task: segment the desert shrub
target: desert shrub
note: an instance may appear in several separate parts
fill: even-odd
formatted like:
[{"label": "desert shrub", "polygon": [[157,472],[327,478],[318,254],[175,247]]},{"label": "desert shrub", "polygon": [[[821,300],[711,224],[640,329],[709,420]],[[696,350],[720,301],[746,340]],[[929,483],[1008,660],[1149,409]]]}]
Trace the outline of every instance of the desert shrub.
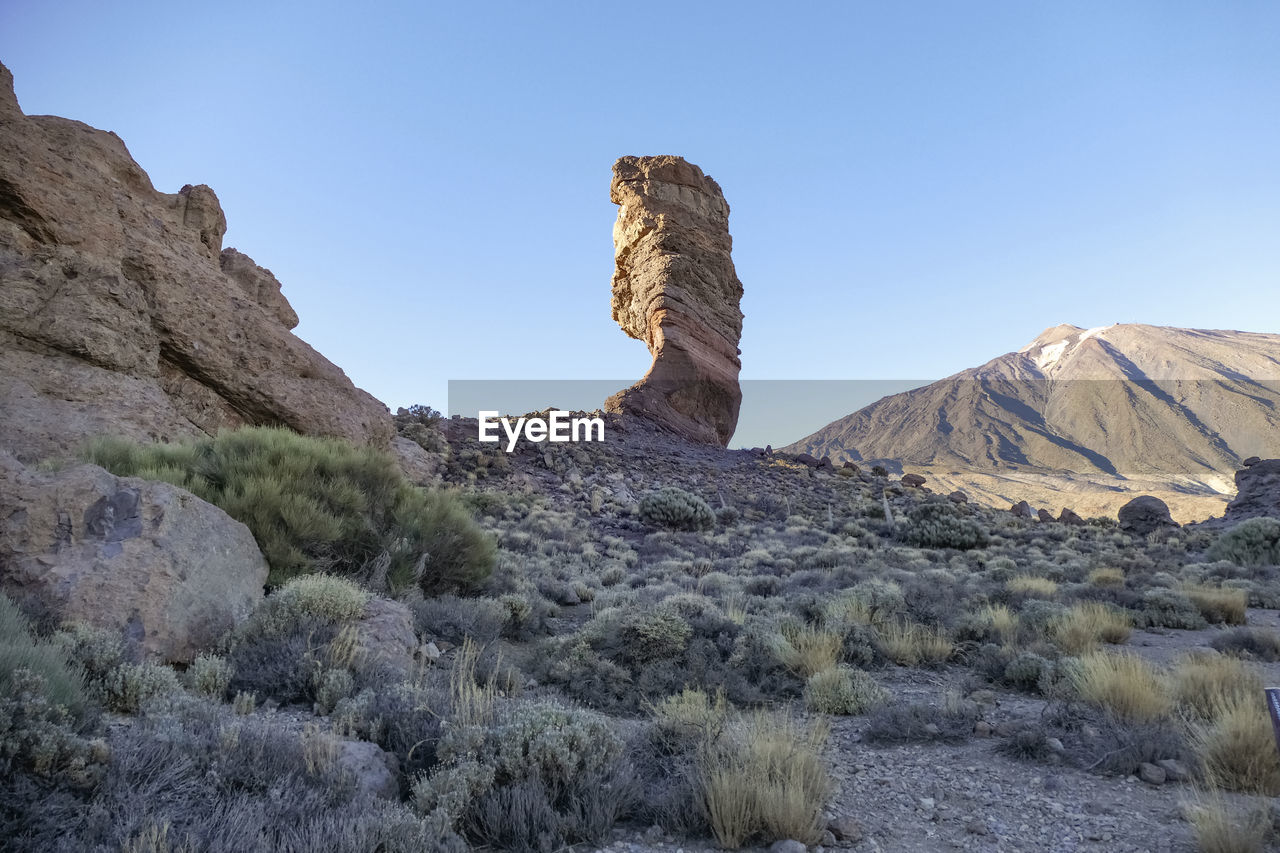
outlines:
[{"label": "desert shrub", "polygon": [[1224,701],[1259,701],[1263,690],[1262,679],[1256,670],[1248,663],[1238,659],[1208,653],[1192,653],[1181,658],[1172,669],[1170,678],[1174,701],[1181,707],[1200,718],[1209,718]]},{"label": "desert shrub", "polygon": [[803,696],[807,708],[814,712],[837,715],[850,715],[863,713],[869,709],[888,700],[891,695],[868,674],[861,670],[842,665],[812,674],[807,680]]},{"label": "desert shrub", "polygon": [[868,742],[878,744],[922,743],[939,741],[949,743],[961,742],[971,735],[979,713],[975,705],[949,697],[941,708],[923,704],[890,703],[877,706],[868,715],[868,724],[863,736]]},{"label": "desert shrub", "polygon": [[1193,748],[1209,780],[1215,785],[1228,790],[1274,796],[1280,795],[1280,758],[1275,747],[1274,734],[1266,705],[1255,697],[1227,696],[1212,708],[1207,721],[1193,726],[1191,737]]},{"label": "desert shrub", "polygon": [[716,517],[706,502],[701,498],[682,489],[668,486],[645,496],[639,503],[640,518],[647,524],[675,530],[697,531],[710,529],[714,526]]},{"label": "desert shrub", "polygon": [[229,663],[222,657],[210,654],[201,654],[192,663],[184,674],[184,679],[188,688],[194,693],[221,700],[225,697],[233,676],[233,670]]},{"label": "desert shrub", "polygon": [[1280,565],[1280,519],[1270,518],[1251,518],[1243,521],[1224,533],[1210,546],[1205,555],[1208,560],[1228,560],[1240,566]]},{"label": "desert shrub", "polygon": [[109,709],[123,713],[136,713],[147,700],[179,692],[181,688],[177,675],[170,667],[145,661],[141,664],[123,663],[106,676],[102,683],[103,701]]},{"label": "desert shrub", "polygon": [[813,845],[819,841],[825,828],[824,811],[833,786],[820,752],[826,737],[826,728],[816,723],[804,724],[790,717],[760,713],[738,720],[703,746],[697,760],[697,781],[708,824],[721,847],[737,848],[749,843],[765,845],[777,840],[790,839]]},{"label": "desert shrub", "polygon": [[1040,655],[1027,651],[1015,655],[1005,666],[1002,675],[1002,682],[1024,690],[1037,691],[1042,680],[1053,667],[1053,663]]},{"label": "desert shrub", "polygon": [[457,644],[468,637],[481,644],[489,643],[499,637],[508,618],[509,610],[502,602],[491,598],[460,598],[450,595],[410,603],[418,633],[424,636],[435,637]]},{"label": "desert shrub", "polygon": [[51,640],[63,650],[70,661],[83,672],[86,685],[93,691],[98,687],[106,676],[124,662],[126,657],[125,643],[120,633],[76,623],[67,625],[52,636]]},{"label": "desert shrub", "polygon": [[1144,592],[1139,620],[1146,626],[1196,630],[1206,627],[1207,624],[1199,609],[1184,593],[1172,589],[1156,588]]},{"label": "desert shrub", "polygon": [[1246,611],[1248,600],[1247,592],[1240,589],[1222,588],[1188,585],[1182,590],[1208,623],[1214,624],[1243,625],[1246,621]]},{"label": "desert shrub", "polygon": [[444,493],[420,491],[405,480],[391,454],[369,447],[357,447],[341,440],[301,436],[285,429],[257,427],[221,432],[216,437],[175,444],[138,445],[119,439],[101,439],[89,445],[85,458],[121,476],[144,476],[171,482],[216,505],[249,527],[270,565],[269,585],[277,586],[298,575],[318,571],[363,577],[375,585],[386,579],[398,587],[417,581],[426,594],[477,587],[490,573],[497,552],[491,538],[478,528],[457,500]]},{"label": "desert shrub", "polygon": [[1267,629],[1238,627],[1217,636],[1210,642],[1213,648],[1223,653],[1265,662],[1273,662],[1280,661],[1280,634]]},{"label": "desert shrub", "polygon": [[1024,725],[1016,730],[1009,736],[1000,740],[995,747],[997,753],[1019,760],[1028,761],[1044,761],[1056,754],[1049,742],[1049,736],[1044,728],[1036,725]]},{"label": "desert shrub", "polygon": [[1050,702],[1041,718],[1047,734],[1057,737],[1064,745],[1064,759],[1069,763],[1091,772],[1128,776],[1136,772],[1142,763],[1154,763],[1166,759],[1185,761],[1190,758],[1182,724],[1169,718],[1145,722],[1119,718],[1110,710],[1077,702]]},{"label": "desert shrub", "polygon": [[986,546],[988,539],[986,531],[976,520],[964,517],[949,503],[930,502],[916,505],[908,511],[906,519],[897,525],[897,534],[903,541],[916,547],[967,550]]},{"label": "desert shrub", "polygon": [[905,595],[900,586],[894,582],[876,578],[872,578],[858,583],[849,591],[847,604],[843,609],[846,617],[859,622],[878,623],[902,614],[906,608]]},{"label": "desert shrub", "polygon": [[504,849],[549,852],[577,842],[598,843],[629,805],[631,769],[624,752],[624,744],[607,718],[592,712],[542,701],[504,705],[490,727],[459,725],[443,730],[437,749],[442,766],[413,783],[413,800],[420,813],[440,815],[472,840]]},{"label": "desert shrub", "polygon": [[463,845],[420,820],[404,807],[358,791],[351,773],[341,764],[338,741],[315,729],[294,730],[274,715],[238,716],[227,706],[179,695],[166,702],[152,702],[132,725],[111,731],[111,761],[89,802],[47,804],[29,815],[24,840],[29,850],[199,850],[214,853],[266,849],[291,853],[323,849],[335,853],[437,851],[461,852]]},{"label": "desert shrub", "polygon": [[332,575],[316,574],[294,578],[267,596],[235,634],[236,641],[242,642],[250,638],[286,636],[308,626],[334,626],[352,623],[363,617],[371,595],[352,581]]},{"label": "desert shrub", "polygon": [[1129,653],[1093,652],[1078,659],[1070,670],[1069,679],[1081,698],[1111,712],[1122,720],[1140,722],[1154,721],[1166,716],[1172,708],[1171,700],[1164,680],[1153,666],[1138,656]]},{"label": "desert shrub", "polygon": [[69,660],[66,648],[57,642],[38,640],[32,635],[28,621],[15,604],[6,596],[0,594],[0,696],[16,696],[15,672],[24,671],[23,683],[30,683],[32,675],[41,682],[40,694],[50,706],[62,706],[77,716],[87,707],[83,672]]},{"label": "desert shrub", "polygon": [[0,776],[28,773],[80,787],[88,787],[94,783],[109,755],[103,742],[82,737],[82,722],[65,703],[65,684],[53,689],[45,673],[24,666],[5,672],[6,689],[0,695],[0,772]]},{"label": "desert shrub", "polygon": [[715,737],[724,727],[729,717],[729,710],[723,691],[711,697],[704,690],[689,688],[670,696],[653,706],[652,711],[656,732],[667,752],[678,753],[708,738]]}]

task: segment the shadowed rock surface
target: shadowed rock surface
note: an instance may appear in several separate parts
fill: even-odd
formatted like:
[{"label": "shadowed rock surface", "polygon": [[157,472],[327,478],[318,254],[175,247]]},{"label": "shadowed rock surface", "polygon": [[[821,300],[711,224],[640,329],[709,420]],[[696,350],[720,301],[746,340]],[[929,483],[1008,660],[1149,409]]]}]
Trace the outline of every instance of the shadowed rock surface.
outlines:
[{"label": "shadowed rock surface", "polygon": [[107,433],[138,439],[173,439],[245,424],[284,425],[301,432],[386,445],[392,433],[389,414],[375,398],[355,387],[342,371],[289,331],[299,322],[273,275],[239,252],[221,247],[227,224],[215,193],[207,185],[185,186],[176,194],[157,192],[118,136],[66,118],[23,115],[14,94],[11,74],[0,65],[0,447],[28,460],[73,452],[85,438]]},{"label": "shadowed rock surface", "polygon": [[221,639],[262,600],[268,567],[249,529],[219,509],[174,486],[132,478],[118,478],[96,466],[81,465],[56,474],[41,473],[24,467],[13,457],[0,453],[0,589],[19,602],[33,602],[60,621],[73,621],[117,631],[146,657],[173,662],[188,662]]},{"label": "shadowed rock surface", "polygon": [[739,305],[743,290],[731,260],[732,241],[728,229],[729,208],[717,183],[693,165],[675,156],[621,157],[614,165],[610,199],[620,207],[614,230],[616,268],[612,285],[612,316],[629,336],[645,342],[655,359],[642,381],[606,400],[606,411],[644,416],[693,441],[726,446],[736,427],[742,394],[738,382],[742,314]]}]

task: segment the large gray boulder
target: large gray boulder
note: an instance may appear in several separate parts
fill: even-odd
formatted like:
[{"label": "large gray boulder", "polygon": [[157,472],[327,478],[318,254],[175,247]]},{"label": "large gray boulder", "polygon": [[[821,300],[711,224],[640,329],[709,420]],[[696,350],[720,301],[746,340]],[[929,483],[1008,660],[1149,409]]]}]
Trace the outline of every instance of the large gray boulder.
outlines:
[{"label": "large gray boulder", "polygon": [[1130,501],[1119,509],[1118,518],[1121,529],[1133,535],[1144,536],[1159,529],[1179,527],[1172,519],[1168,505],[1162,499],[1149,495],[1143,495]]},{"label": "large gray boulder", "polygon": [[1244,468],[1238,470],[1235,476],[1237,495],[1228,505],[1225,512],[1225,520],[1234,524],[1249,518],[1260,517],[1280,518],[1280,459],[1250,459]]},{"label": "large gray boulder", "polygon": [[268,566],[248,528],[214,506],[175,486],[133,478],[119,478],[96,466],[82,465],[52,474],[26,468],[14,457],[0,452],[0,589],[20,603],[31,604],[60,621],[73,621],[117,631],[146,658],[170,662],[188,662],[215,643],[251,612],[262,597]]}]

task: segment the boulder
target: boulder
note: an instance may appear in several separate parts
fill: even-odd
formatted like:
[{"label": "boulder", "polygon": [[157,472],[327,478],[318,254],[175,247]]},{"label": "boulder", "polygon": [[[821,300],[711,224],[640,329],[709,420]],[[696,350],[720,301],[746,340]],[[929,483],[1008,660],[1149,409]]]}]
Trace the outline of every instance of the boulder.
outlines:
[{"label": "boulder", "polygon": [[351,773],[357,790],[386,800],[398,800],[400,796],[398,776],[399,762],[395,755],[384,751],[376,744],[364,740],[343,740],[338,742],[337,762]]},{"label": "boulder", "polygon": [[419,650],[419,643],[414,631],[412,614],[403,603],[387,599],[375,597],[368,602],[364,616],[356,625],[362,656],[362,666],[387,668],[406,673],[412,668],[414,658]]},{"label": "boulder", "polygon": [[261,602],[268,566],[248,528],[212,505],[175,486],[132,478],[119,478],[93,465],[82,465],[56,473],[42,473],[25,467],[12,456],[0,453],[0,588],[20,603],[32,605],[60,621],[73,621],[117,631],[146,658],[181,663],[192,661],[198,653],[212,647]]},{"label": "boulder", "polygon": [[737,380],[741,366],[739,348],[743,315],[739,306],[743,291],[731,258],[732,241],[728,229],[729,207],[718,184],[694,165],[674,156],[622,157],[614,165],[610,199],[620,207],[614,228],[615,270],[612,282],[612,317],[629,336],[645,342],[654,361],[642,380],[606,400],[606,411],[645,417],[692,441],[726,447],[736,427],[742,394]]},{"label": "boulder", "polygon": [[1179,527],[1171,518],[1169,507],[1164,501],[1154,496],[1146,495],[1132,499],[1118,510],[1118,518],[1121,529],[1133,535],[1144,536],[1159,529]]},{"label": "boulder", "polygon": [[901,483],[904,487],[919,488],[923,486],[926,480],[922,475],[911,473],[901,476]]},{"label": "boulder", "polygon": [[1037,517],[1040,522],[1044,523],[1055,522],[1056,520],[1051,511],[1045,508],[1040,508],[1037,512]]},{"label": "boulder", "polygon": [[1086,523],[1083,518],[1070,508],[1064,507],[1061,511],[1057,520],[1062,523],[1077,526],[1082,526]]},{"label": "boulder", "polygon": [[967,493],[962,490],[955,490],[948,494],[947,499],[954,504],[966,504],[969,500]]},{"label": "boulder", "polygon": [[242,425],[285,425],[301,433],[334,436],[385,446],[392,434],[389,411],[370,395],[355,387],[342,371],[289,331],[299,322],[273,275],[243,254],[221,245],[227,222],[214,191],[205,185],[186,186],[176,193],[159,193],[116,135],[56,116],[24,116],[14,95],[11,74],[0,65],[0,387],[0,447],[27,461],[71,454],[87,438],[109,433],[141,440],[170,440]]},{"label": "boulder", "polygon": [[1012,505],[1010,511],[1015,517],[1029,519],[1036,516],[1027,501],[1023,500]]}]

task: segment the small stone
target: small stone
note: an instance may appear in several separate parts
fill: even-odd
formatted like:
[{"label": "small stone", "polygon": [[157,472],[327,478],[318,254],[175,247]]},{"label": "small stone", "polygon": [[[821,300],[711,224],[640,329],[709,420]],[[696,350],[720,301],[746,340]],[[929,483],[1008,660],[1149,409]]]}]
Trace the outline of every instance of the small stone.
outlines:
[{"label": "small stone", "polygon": [[427,644],[420,646],[419,651],[420,657],[428,661],[433,664],[438,661],[441,656],[442,652],[434,642],[428,642]]},{"label": "small stone", "polygon": [[1065,753],[1065,748],[1061,740],[1055,737],[1046,738],[1045,744],[1053,753],[1060,754]]},{"label": "small stone", "polygon": [[938,737],[941,733],[940,727],[933,723],[929,723],[923,727],[923,731],[931,737]]},{"label": "small stone", "polygon": [[808,853],[808,849],[803,843],[796,840],[787,839],[774,842],[768,849],[770,853]]},{"label": "small stone", "polygon": [[922,810],[929,811],[933,810],[936,806],[936,799],[930,797],[919,798],[918,802],[919,806]]},{"label": "small stone", "polygon": [[974,735],[981,737],[990,737],[993,733],[993,729],[991,725],[985,721],[979,720],[974,727]]},{"label": "small stone", "polygon": [[1186,766],[1181,762],[1175,759],[1164,759],[1156,762],[1156,766],[1164,772],[1166,782],[1187,782],[1190,778],[1190,774]]},{"label": "small stone", "polygon": [[862,840],[864,833],[862,826],[857,820],[849,816],[838,816],[830,821],[827,828],[837,841],[852,845]]},{"label": "small stone", "polygon": [[966,831],[970,834],[981,836],[986,836],[990,833],[985,821],[978,819],[974,819],[967,822],[965,826]]},{"label": "small stone", "polygon": [[1157,765],[1143,762],[1140,766],[1137,775],[1143,781],[1151,785],[1156,786],[1164,784],[1166,780],[1166,771]]}]

